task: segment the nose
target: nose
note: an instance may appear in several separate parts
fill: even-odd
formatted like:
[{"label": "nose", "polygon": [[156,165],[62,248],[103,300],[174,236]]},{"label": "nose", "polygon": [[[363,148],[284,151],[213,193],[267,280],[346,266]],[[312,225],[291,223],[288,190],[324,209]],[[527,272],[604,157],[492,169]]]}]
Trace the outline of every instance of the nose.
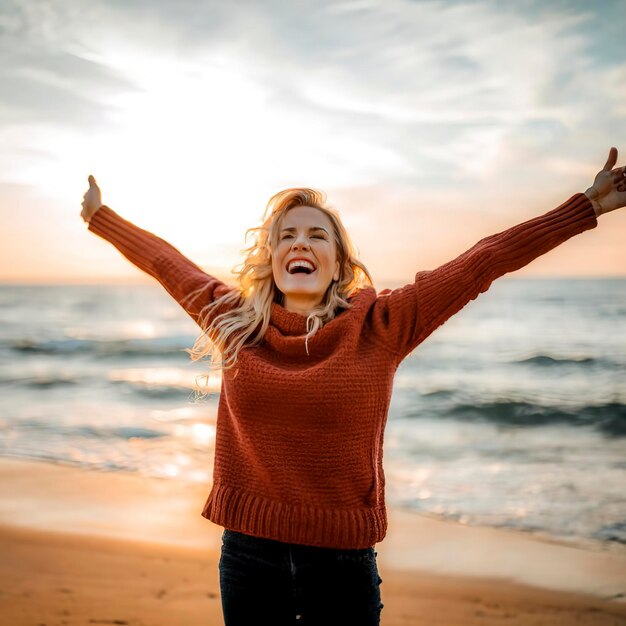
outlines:
[{"label": "nose", "polygon": [[309,245],[308,241],[304,235],[298,235],[294,240],[293,244],[292,245],[292,249],[302,249],[302,248],[306,249],[310,246]]}]

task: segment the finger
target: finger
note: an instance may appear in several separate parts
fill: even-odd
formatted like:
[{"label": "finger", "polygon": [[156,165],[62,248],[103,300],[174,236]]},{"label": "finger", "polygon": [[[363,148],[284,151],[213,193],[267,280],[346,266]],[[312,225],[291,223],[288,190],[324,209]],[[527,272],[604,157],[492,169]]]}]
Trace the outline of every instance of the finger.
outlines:
[{"label": "finger", "polygon": [[611,147],[610,149],[608,158],[604,167],[604,171],[610,171],[613,167],[617,161],[618,152],[616,147]]},{"label": "finger", "polygon": [[90,186],[95,185],[96,185],[96,181],[93,175],[89,175],[88,180]]}]

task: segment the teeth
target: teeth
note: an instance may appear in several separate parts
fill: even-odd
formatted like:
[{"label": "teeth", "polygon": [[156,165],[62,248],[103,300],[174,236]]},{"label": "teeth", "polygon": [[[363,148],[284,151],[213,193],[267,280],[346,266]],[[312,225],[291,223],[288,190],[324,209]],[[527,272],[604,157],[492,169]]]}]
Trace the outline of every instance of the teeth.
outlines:
[{"label": "teeth", "polygon": [[299,266],[307,268],[311,270],[312,273],[315,269],[314,266],[310,263],[306,261],[302,260],[296,260],[291,262],[290,262],[287,269],[291,274],[291,272],[294,268]]}]

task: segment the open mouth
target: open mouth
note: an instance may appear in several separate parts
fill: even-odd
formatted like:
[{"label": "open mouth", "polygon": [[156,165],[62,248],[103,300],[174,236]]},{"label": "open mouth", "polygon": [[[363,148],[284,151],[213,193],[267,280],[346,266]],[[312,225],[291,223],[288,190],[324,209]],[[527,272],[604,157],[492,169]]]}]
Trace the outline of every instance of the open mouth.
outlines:
[{"label": "open mouth", "polygon": [[303,274],[307,275],[312,274],[318,269],[316,268],[312,268],[313,263],[311,266],[307,265],[296,262],[296,264],[292,265],[290,270],[289,268],[291,263],[287,264],[286,268],[287,272],[292,275],[299,274]]},{"label": "open mouth", "polygon": [[292,275],[300,274],[309,275],[315,273],[316,270],[312,270],[308,268],[301,266],[295,266],[290,272],[288,269],[288,273]]}]

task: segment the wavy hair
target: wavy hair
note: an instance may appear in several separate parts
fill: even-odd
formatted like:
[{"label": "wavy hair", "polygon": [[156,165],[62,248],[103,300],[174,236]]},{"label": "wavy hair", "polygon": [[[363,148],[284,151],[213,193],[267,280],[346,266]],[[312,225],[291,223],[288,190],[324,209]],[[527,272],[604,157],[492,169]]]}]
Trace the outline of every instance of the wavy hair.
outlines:
[{"label": "wavy hair", "polygon": [[245,256],[244,261],[230,271],[236,275],[236,286],[223,295],[203,307],[199,315],[199,325],[203,330],[191,349],[185,349],[193,361],[209,356],[209,372],[203,376],[208,381],[212,369],[231,369],[236,363],[239,352],[244,346],[255,346],[261,343],[270,322],[271,302],[282,304],[285,298],[274,281],[272,265],[272,250],[276,248],[281,225],[284,217],[289,210],[298,206],[314,207],[324,212],[332,222],[339,264],[339,279],[331,282],[321,303],[312,310],[307,317],[307,333],[305,337],[305,344],[308,355],[308,340],[325,324],[334,318],[341,308],[348,309],[354,306],[347,300],[366,285],[373,286],[373,281],[367,269],[357,258],[357,252],[336,210],[326,204],[326,196],[324,192],[308,188],[290,188],[279,192],[269,199],[260,226],[246,229],[245,242],[252,235],[252,245],[243,249]]}]

